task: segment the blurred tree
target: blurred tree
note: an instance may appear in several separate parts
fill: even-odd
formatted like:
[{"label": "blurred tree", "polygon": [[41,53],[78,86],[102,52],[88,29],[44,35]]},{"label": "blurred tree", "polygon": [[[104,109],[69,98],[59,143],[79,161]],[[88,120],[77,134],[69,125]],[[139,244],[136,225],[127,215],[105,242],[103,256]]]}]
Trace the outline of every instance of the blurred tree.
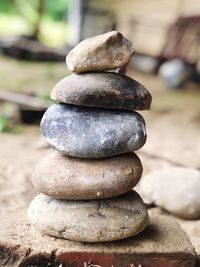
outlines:
[{"label": "blurred tree", "polygon": [[33,39],[38,40],[38,37],[43,14],[44,14],[44,4],[45,0],[39,0],[35,1],[35,5],[32,5],[31,3],[24,0],[12,0],[13,4],[14,4],[16,9],[21,16],[25,19],[27,23],[31,25],[32,30],[32,34],[31,35],[29,38]]},{"label": "blurred tree", "polygon": [[54,20],[59,20],[66,19],[66,15],[69,7],[70,2],[72,2],[75,0],[56,0],[58,1],[52,0],[45,0],[45,14],[50,17]]},{"label": "blurred tree", "polygon": [[16,13],[15,8],[12,4],[12,0],[1,0],[0,3],[0,12],[3,13],[12,13],[12,14]]},{"label": "blurred tree", "polygon": [[29,26],[31,29],[31,34],[29,38],[38,40],[41,25],[43,17],[49,18],[52,20],[62,20],[66,18],[68,7],[70,0],[30,0],[29,1],[25,0],[0,0],[0,13],[4,13],[16,15],[20,15],[25,21]]},{"label": "blurred tree", "polygon": [[40,31],[40,26],[42,19],[42,18],[44,11],[44,0],[39,0],[37,12],[38,16],[37,15],[37,20],[34,26],[34,30],[32,36],[31,35],[32,39],[38,39],[39,29]]}]

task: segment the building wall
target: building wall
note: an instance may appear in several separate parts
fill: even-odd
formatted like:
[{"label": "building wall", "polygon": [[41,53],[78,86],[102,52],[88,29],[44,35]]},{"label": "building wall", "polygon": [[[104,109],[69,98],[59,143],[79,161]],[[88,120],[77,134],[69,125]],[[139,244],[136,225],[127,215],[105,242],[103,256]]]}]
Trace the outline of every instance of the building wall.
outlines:
[{"label": "building wall", "polygon": [[[95,35],[112,29],[112,27],[116,25],[116,29],[121,32],[132,41],[136,51],[139,53],[143,53],[154,56],[159,55],[165,43],[168,29],[169,27],[180,14],[185,16],[192,15],[200,15],[200,0],[87,0],[87,8],[85,11],[85,17],[83,27],[83,38]],[[87,15],[90,14],[90,19]]]}]

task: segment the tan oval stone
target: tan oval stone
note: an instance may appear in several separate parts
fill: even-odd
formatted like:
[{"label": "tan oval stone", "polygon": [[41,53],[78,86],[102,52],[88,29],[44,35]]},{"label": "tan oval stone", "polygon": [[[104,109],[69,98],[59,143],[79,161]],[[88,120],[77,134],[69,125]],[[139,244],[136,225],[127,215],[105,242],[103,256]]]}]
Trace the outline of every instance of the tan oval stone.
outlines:
[{"label": "tan oval stone", "polygon": [[37,191],[47,195],[62,199],[93,199],[110,198],[124,193],[129,191],[139,182],[142,172],[142,166],[140,160],[135,153],[130,153],[103,159],[90,159],[90,160],[71,157],[62,154],[59,152],[55,151],[40,160],[35,169],[32,176],[32,181]]},{"label": "tan oval stone", "polygon": [[28,217],[31,223],[41,231],[46,234],[49,235],[76,241],[91,242],[98,242],[118,240],[130,237],[138,234],[145,228],[148,223],[148,214],[145,206],[141,198],[134,190],[121,196],[111,199],[91,201],[76,201],[58,200],[42,194],[39,194],[31,203],[28,210]]},{"label": "tan oval stone", "polygon": [[66,62],[69,69],[70,70],[76,73],[88,72],[108,70],[114,69],[122,66],[126,64],[130,59],[134,51],[133,47],[131,42],[127,39],[120,33],[116,31],[112,31],[107,33],[90,38],[87,39],[81,42],[76,46],[71,51],[66,58]]}]

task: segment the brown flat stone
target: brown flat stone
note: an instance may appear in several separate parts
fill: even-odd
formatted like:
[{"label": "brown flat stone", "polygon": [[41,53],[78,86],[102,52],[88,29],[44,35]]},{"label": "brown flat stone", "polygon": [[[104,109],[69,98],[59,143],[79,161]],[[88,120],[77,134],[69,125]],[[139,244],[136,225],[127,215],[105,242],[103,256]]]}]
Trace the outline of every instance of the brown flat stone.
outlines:
[{"label": "brown flat stone", "polygon": [[170,218],[163,216],[160,217],[156,216],[152,217],[150,225],[138,236],[124,240],[112,242],[95,244],[81,243],[50,237],[42,234],[29,224],[26,217],[26,210],[1,210],[0,230],[1,234],[0,241],[0,266],[13,267],[13,266],[28,267],[32,266],[43,267],[51,266],[56,267],[63,265],[77,267],[90,267],[94,264],[104,267],[128,267],[133,266],[164,267],[195,267],[196,255],[194,249],[183,230]]},{"label": "brown flat stone", "polygon": [[138,183],[142,174],[142,166],[139,158],[134,153],[130,153],[103,159],[83,159],[71,157],[61,154],[60,152],[54,151],[40,160],[35,168],[32,177],[32,182],[38,192],[61,199],[96,199],[109,198],[120,195],[129,191]]},{"label": "brown flat stone", "polygon": [[83,106],[99,107],[116,109],[129,110],[146,110],[150,109],[152,99],[151,95],[144,86],[135,80],[127,76],[112,72],[101,72],[95,73],[74,74],[67,77],[58,82],[54,88],[51,93],[51,99],[59,102],[76,105]]}]

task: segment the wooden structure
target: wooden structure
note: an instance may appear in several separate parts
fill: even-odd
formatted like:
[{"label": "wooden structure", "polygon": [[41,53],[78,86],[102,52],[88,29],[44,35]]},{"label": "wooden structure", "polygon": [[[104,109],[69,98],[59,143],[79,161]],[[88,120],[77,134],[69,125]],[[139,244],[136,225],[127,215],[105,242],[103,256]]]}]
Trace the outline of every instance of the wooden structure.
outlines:
[{"label": "wooden structure", "polygon": [[15,92],[11,92],[0,90],[0,102],[9,102],[15,104],[20,108],[32,110],[41,111],[45,110],[50,106],[51,102],[50,100],[42,99],[37,98],[34,96],[29,95]]},{"label": "wooden structure", "polygon": [[[74,7],[78,6],[79,14],[81,17],[77,28],[77,23],[75,23],[75,16],[69,25],[69,29],[73,32],[73,39],[69,33],[68,45],[72,46],[76,45],[79,41],[88,37],[103,33],[110,30],[116,29],[121,32],[131,40],[137,53],[155,57],[163,54],[163,50],[168,42],[168,35],[170,27],[181,17],[196,16],[200,15],[200,0],[122,0],[100,0],[96,1],[90,0],[74,0],[72,5],[73,9],[71,16],[77,14]],[[166,56],[169,53],[165,52]]]},{"label": "wooden structure", "polygon": [[33,40],[28,37],[23,36],[19,36],[17,37],[7,37],[1,38],[0,43],[0,52],[1,52],[6,55],[11,56],[15,58],[28,60],[37,61],[59,61],[63,62],[63,59],[64,61],[66,55],[67,49],[59,49],[51,48],[35,40]]},{"label": "wooden structure", "polygon": [[162,55],[165,58],[181,58],[187,62],[191,64],[195,64],[199,59],[200,61],[200,16],[194,16],[192,17],[182,17],[178,19],[176,23],[175,23],[171,26],[168,34],[168,38],[166,42],[163,50]]},{"label": "wooden structure", "polygon": [[47,108],[51,105],[51,101],[47,99],[40,99],[36,97],[31,95],[14,92],[4,91],[5,90],[0,90],[0,103],[3,102],[9,102],[17,106],[19,113],[21,121],[28,124],[38,122],[42,117]]}]

